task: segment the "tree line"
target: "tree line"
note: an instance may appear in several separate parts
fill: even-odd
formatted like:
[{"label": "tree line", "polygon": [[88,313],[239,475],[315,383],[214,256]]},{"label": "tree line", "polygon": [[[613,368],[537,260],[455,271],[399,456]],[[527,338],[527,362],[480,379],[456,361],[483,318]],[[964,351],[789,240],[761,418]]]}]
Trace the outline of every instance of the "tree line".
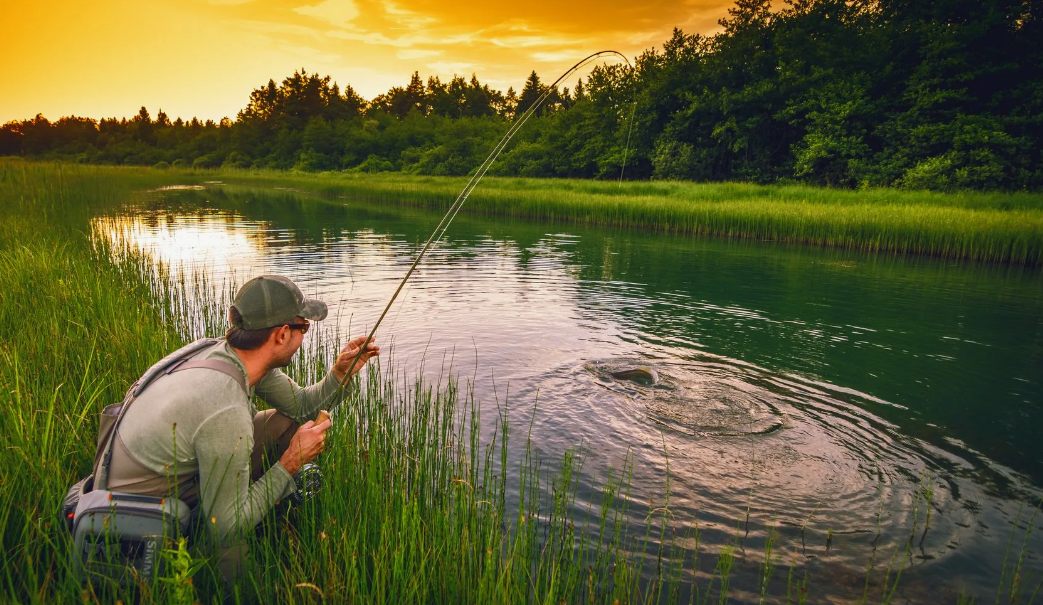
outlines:
[{"label": "tree line", "polygon": [[[804,182],[838,187],[889,186],[923,189],[1043,189],[1043,29],[1043,0],[790,0],[780,9],[766,0],[737,0],[715,36],[691,35],[677,29],[661,48],[644,51],[632,66],[602,65],[570,89],[555,90],[490,171],[495,174],[540,177],[617,178],[709,181]],[[408,83],[367,101],[353,89],[303,69],[277,83],[273,80],[253,91],[236,119],[173,121],[160,110],[153,118],[144,106],[133,119],[36,118],[6,123],[0,130],[0,153],[116,164],[405,172],[438,175],[464,175],[476,168],[510,123],[549,89],[534,70],[520,90],[496,91],[474,76],[424,80],[415,72]]]}]

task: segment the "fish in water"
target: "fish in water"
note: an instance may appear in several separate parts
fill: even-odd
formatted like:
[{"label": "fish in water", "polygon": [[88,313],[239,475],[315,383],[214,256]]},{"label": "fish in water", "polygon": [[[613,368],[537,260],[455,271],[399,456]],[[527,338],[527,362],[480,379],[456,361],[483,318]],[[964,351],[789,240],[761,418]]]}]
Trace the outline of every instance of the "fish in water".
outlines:
[{"label": "fish in water", "polygon": [[658,376],[654,369],[648,366],[629,367],[618,371],[609,372],[613,378],[621,380],[627,380],[646,385],[651,385],[658,382]]}]

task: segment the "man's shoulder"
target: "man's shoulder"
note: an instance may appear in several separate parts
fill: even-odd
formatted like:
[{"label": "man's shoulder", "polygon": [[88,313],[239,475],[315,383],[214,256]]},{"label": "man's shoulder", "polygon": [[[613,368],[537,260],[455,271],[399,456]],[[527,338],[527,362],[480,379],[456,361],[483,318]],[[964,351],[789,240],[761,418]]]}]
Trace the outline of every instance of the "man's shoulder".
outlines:
[{"label": "man's shoulder", "polygon": [[193,360],[214,360],[226,363],[240,373],[244,379],[247,377],[245,366],[240,358],[223,338],[213,345],[209,346],[193,357]]},{"label": "man's shoulder", "polygon": [[246,377],[245,368],[225,340],[220,339],[193,355],[187,362],[209,362],[208,366],[185,367],[181,366],[158,379],[143,392],[141,397],[181,400],[181,406],[194,401],[206,402],[210,406],[224,401],[231,405],[238,405],[248,397],[244,389]]}]

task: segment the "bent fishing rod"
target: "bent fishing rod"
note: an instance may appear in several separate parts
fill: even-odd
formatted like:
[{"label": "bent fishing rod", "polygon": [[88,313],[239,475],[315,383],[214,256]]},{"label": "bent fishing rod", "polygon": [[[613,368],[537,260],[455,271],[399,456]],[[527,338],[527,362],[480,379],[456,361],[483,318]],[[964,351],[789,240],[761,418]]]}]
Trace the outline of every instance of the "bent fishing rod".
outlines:
[{"label": "bent fishing rod", "polygon": [[624,54],[614,50],[604,50],[592,54],[579,61],[557,79],[538,98],[511,126],[485,159],[460,193],[436,227],[412,263],[363,343],[340,384],[342,390],[352,377],[351,370],[359,360],[372,340],[378,328],[425,254],[434,242],[440,240],[462,206],[484,175],[512,138],[552,93],[556,91],[559,84],[590,63],[603,56],[616,56],[623,59],[629,68],[633,66]]}]

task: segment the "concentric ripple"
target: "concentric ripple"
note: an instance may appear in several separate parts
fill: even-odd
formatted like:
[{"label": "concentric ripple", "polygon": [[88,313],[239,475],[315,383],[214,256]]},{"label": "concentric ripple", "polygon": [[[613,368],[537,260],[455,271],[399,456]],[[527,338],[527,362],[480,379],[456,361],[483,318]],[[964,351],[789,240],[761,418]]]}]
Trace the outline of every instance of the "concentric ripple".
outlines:
[{"label": "concentric ripple", "polygon": [[603,386],[626,396],[643,405],[654,421],[678,432],[695,435],[740,436],[768,434],[783,427],[783,416],[772,402],[773,395],[764,389],[701,367],[663,361],[650,366],[647,360],[620,358],[591,362],[584,366]]}]

